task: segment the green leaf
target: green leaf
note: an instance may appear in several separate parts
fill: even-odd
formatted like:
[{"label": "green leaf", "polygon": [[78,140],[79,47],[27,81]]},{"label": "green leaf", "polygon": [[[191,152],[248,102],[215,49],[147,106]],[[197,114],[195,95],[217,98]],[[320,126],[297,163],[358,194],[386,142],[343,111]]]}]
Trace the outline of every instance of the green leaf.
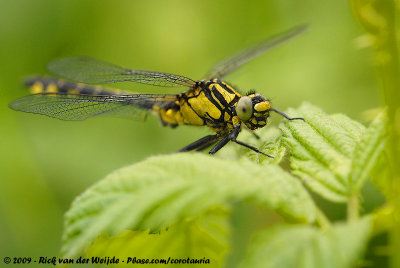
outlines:
[{"label": "green leaf", "polygon": [[371,218],[368,217],[360,220],[337,224],[325,231],[310,226],[300,225],[280,225],[258,234],[242,266],[243,267],[267,267],[271,268],[275,267],[280,268],[290,267],[306,268],[315,267],[334,268],[339,267],[343,268],[350,267],[354,267],[356,261],[360,259],[364,251],[371,227]]},{"label": "green leaf", "polygon": [[384,111],[378,115],[370,125],[363,135],[361,141],[357,145],[354,152],[351,174],[350,175],[350,181],[353,192],[359,192],[369,173],[373,167],[377,162],[378,157],[385,147],[386,141],[386,117]]},{"label": "green leaf", "polygon": [[67,256],[75,256],[85,250],[90,242],[103,233],[113,236],[127,230],[149,230],[153,233],[158,232],[164,228],[201,216],[217,209],[222,210],[228,210],[233,202],[240,200],[252,202],[274,211],[290,220],[301,222],[313,222],[316,214],[315,205],[307,192],[298,180],[277,166],[273,165],[260,166],[247,160],[239,161],[220,159],[201,154],[180,153],[172,155],[152,157],[142,162],[115,171],[106,178],[89,189],[75,200],[65,216],[62,253]]},{"label": "green leaf", "polygon": [[[100,236],[96,240],[89,248],[86,255],[87,257],[112,256],[126,261],[128,257],[140,259],[161,259],[168,260],[168,258],[181,259],[200,259],[206,258],[211,261],[206,267],[222,267],[229,249],[230,228],[226,213],[217,210],[211,212],[205,216],[193,219],[176,224],[165,230],[155,234],[149,234],[148,232],[126,231],[118,235],[111,237],[104,235]],[[132,266],[132,262],[127,265]]]},{"label": "green leaf", "polygon": [[329,200],[335,202],[346,202],[348,198],[360,189],[370,170],[376,161],[377,157],[383,148],[382,144],[384,122],[379,117],[367,130],[359,123],[350,119],[343,114],[328,115],[318,108],[306,103],[298,109],[290,109],[289,114],[298,117],[305,117],[305,122],[299,120],[291,121],[286,121],[280,126],[283,133],[283,142],[290,148],[291,154],[290,158],[292,173],[300,177],[309,188]]},{"label": "green leaf", "polygon": [[389,203],[377,209],[373,212],[373,228],[372,233],[375,235],[383,232],[387,232],[393,229],[397,224],[395,220],[392,219],[400,218],[399,217],[400,215],[396,214],[396,212],[395,207],[391,204]]},{"label": "green leaf", "polygon": [[259,130],[257,133],[260,137],[259,144],[258,148],[262,151],[274,157],[275,158],[270,158],[255,152],[251,150],[247,150],[247,152],[244,156],[257,163],[264,164],[280,164],[284,159],[286,155],[287,149],[286,147],[282,145],[282,132],[276,127],[270,126]]},{"label": "green leaf", "polygon": [[[390,168],[389,161],[390,163],[389,157],[389,153],[386,146],[386,150],[384,149],[381,154],[377,156],[377,160],[370,173],[372,183],[383,193],[388,200],[392,200],[393,198],[397,198],[397,192],[392,190],[394,189],[392,181],[394,176]],[[381,115],[378,115],[375,120],[374,124],[381,128],[385,127],[383,123],[388,123],[384,121],[387,118],[380,119]],[[387,128],[385,128],[386,134],[384,131],[384,136],[380,142],[379,146],[385,146],[383,143],[387,143],[388,134],[387,132]],[[371,132],[376,131],[380,131],[378,130],[372,129]]]},{"label": "green leaf", "polygon": [[387,150],[384,150],[379,157],[378,156],[377,162],[371,171],[371,180],[375,187],[381,191],[383,193],[387,200],[392,200],[393,198],[397,198],[398,194],[394,191],[393,190],[393,183],[392,181],[394,176],[393,175],[389,167],[388,162],[389,162]]},{"label": "green leaf", "polygon": [[[220,158],[229,159],[239,159],[243,158],[248,159],[256,163],[261,164],[280,164],[284,157],[286,152],[286,147],[281,145],[281,137],[282,133],[277,127],[273,126],[269,126],[258,130],[253,133],[245,128],[240,134],[238,140],[249,144],[254,146],[263,152],[269,154],[275,158],[270,158],[261,154],[255,152],[243,146],[239,146],[234,143],[230,143],[217,153],[216,157]],[[254,134],[256,134],[261,138],[256,138]]]}]

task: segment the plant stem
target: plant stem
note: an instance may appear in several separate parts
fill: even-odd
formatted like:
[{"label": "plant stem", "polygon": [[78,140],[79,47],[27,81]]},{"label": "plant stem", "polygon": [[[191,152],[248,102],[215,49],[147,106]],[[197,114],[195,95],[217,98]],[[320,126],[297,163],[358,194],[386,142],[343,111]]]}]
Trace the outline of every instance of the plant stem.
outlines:
[{"label": "plant stem", "polygon": [[348,202],[347,205],[347,219],[348,221],[357,220],[359,217],[359,200],[358,195],[354,195],[350,197]]},{"label": "plant stem", "polygon": [[[400,54],[399,28],[400,24],[399,18],[400,8],[400,1],[396,0],[351,0],[354,10],[360,21],[368,32],[374,39],[374,45],[378,74],[381,81],[381,90],[384,102],[388,109],[388,122],[387,126],[388,140],[386,150],[389,156],[388,167],[392,175],[390,185],[391,192],[388,201],[393,205],[394,211],[392,220],[393,224],[393,228],[390,232],[391,251],[394,253],[400,250],[400,167],[399,163],[400,155]],[[400,267],[400,254],[391,254],[391,267]]]},{"label": "plant stem", "polygon": [[329,220],[323,212],[317,207],[316,225],[320,227],[322,230],[326,230],[330,228],[331,226],[331,224]]}]

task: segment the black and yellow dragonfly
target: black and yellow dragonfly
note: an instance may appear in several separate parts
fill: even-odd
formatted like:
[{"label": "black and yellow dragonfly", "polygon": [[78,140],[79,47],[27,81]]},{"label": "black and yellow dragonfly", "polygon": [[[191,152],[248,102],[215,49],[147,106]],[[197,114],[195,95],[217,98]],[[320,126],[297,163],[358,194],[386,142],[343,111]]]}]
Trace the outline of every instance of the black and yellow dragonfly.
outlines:
[{"label": "black and yellow dragonfly", "polygon": [[[238,135],[244,125],[247,129],[254,130],[266,126],[271,110],[290,120],[303,118],[292,118],[280,111],[271,107],[271,102],[262,95],[252,91],[244,96],[231,86],[220,79],[259,55],[297,35],[304,31],[305,26],[300,26],[284,32],[246,49],[231,57],[215,65],[203,79],[198,81],[179,75],[162,72],[129,69],[105,62],[89,58],[67,58],[54,61],[47,64],[50,72],[67,80],[48,77],[35,77],[25,80],[32,94],[16,100],[10,103],[10,107],[15,110],[46,115],[63,120],[83,120],[93,116],[104,115],[132,118],[141,118],[145,112],[151,112],[159,117],[163,125],[174,127],[182,125],[209,126],[216,134],[206,136],[182,148],[180,152],[195,150],[199,151],[214,145],[209,152],[211,156],[231,141],[248,148],[258,153],[271,157],[252,146],[237,140]],[[135,94],[98,86],[92,86],[86,84],[100,84],[121,82],[127,81],[164,87],[188,87],[188,91],[178,94]]]}]

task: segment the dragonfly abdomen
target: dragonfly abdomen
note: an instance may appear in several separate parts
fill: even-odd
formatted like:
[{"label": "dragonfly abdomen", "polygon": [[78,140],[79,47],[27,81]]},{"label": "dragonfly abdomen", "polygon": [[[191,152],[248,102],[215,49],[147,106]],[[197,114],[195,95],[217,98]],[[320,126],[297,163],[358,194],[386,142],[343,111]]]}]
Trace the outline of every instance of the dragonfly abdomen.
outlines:
[{"label": "dragonfly abdomen", "polygon": [[47,93],[54,93],[76,95],[76,94],[83,95],[116,95],[121,92],[117,90],[104,88],[105,87],[92,86],[84,84],[71,82],[64,80],[55,78],[47,77],[42,77],[32,77],[25,80],[25,85],[29,86],[29,89],[32,94]]}]

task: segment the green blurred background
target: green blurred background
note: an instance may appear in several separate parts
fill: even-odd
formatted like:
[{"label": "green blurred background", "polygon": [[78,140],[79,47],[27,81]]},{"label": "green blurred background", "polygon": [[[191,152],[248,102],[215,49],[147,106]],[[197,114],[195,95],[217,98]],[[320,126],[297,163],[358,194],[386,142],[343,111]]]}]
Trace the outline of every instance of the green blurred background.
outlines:
[{"label": "green blurred background", "polygon": [[[58,57],[87,55],[132,68],[162,71],[180,74],[199,80],[214,63],[251,44],[296,25],[306,23],[310,26],[306,33],[259,58],[227,77],[228,81],[244,90],[255,89],[271,99],[276,107],[283,110],[290,106],[297,107],[302,101],[308,101],[322,108],[329,113],[344,113],[356,120],[363,120],[362,111],[378,107],[379,100],[371,53],[368,49],[359,49],[356,40],[363,33],[353,17],[348,1],[326,0],[285,1],[277,0],[265,1],[167,0],[150,1],[34,0],[0,0],[0,232],[0,257],[7,256],[24,257],[57,255],[61,241],[63,213],[67,210],[74,197],[115,169],[141,160],[151,155],[172,152],[208,133],[208,129],[192,127],[163,128],[155,117],[143,122],[107,118],[95,118],[82,122],[68,122],[12,111],[7,106],[10,101],[27,93],[21,82],[24,76],[35,74],[46,74],[45,64]],[[121,85],[137,92],[178,92],[170,89],[156,88],[148,89],[136,84]],[[372,208],[379,197],[372,189],[366,201]],[[344,213],[344,207],[332,207],[331,217],[339,217]],[[274,124],[281,119],[275,116]]]}]

